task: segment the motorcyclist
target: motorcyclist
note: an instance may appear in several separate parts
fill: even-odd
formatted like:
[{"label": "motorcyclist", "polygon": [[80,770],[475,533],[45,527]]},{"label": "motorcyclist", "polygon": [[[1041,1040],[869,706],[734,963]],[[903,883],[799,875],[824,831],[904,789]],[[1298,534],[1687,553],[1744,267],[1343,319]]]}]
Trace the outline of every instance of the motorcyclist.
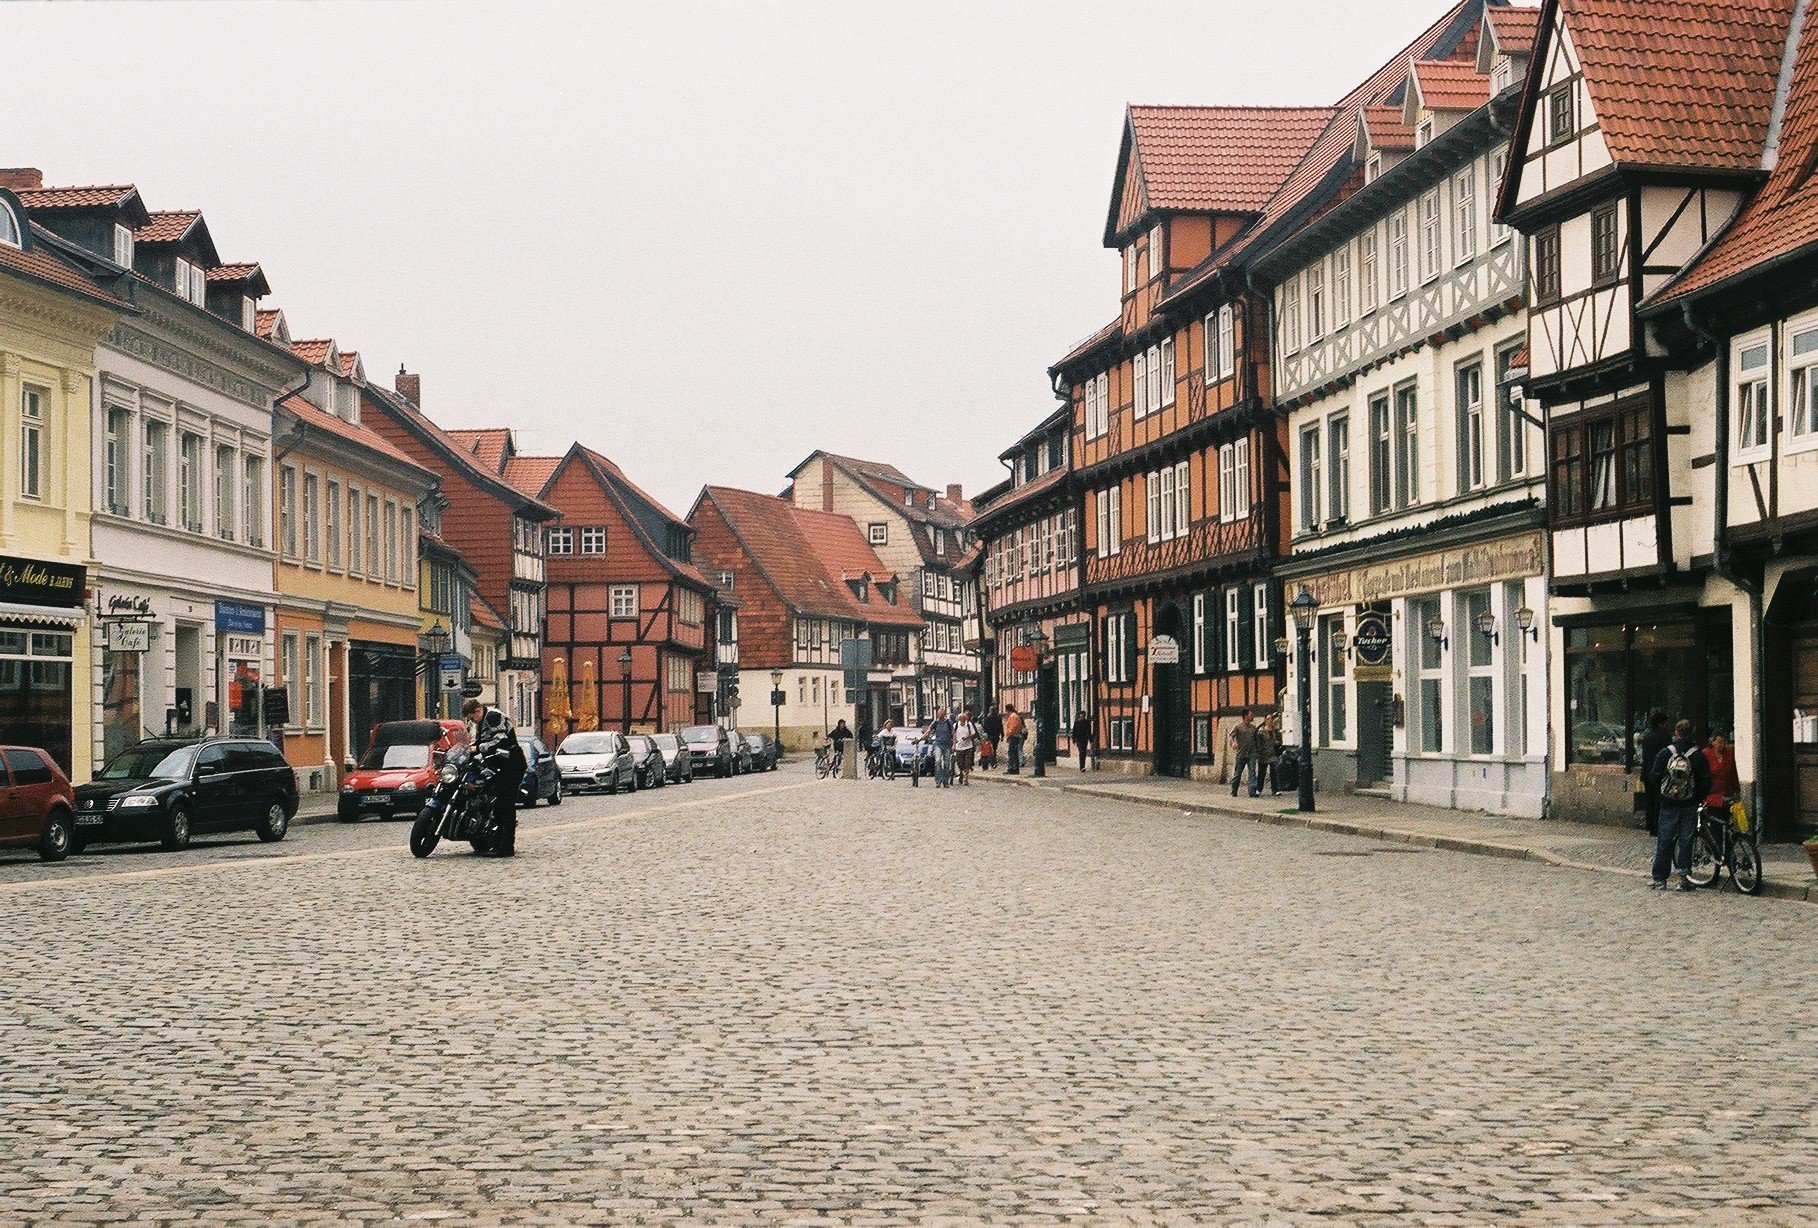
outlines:
[{"label": "motorcyclist", "polygon": [[470,741],[481,766],[494,773],[494,800],[497,835],[493,848],[480,850],[482,856],[515,857],[516,809],[517,798],[528,766],[525,754],[512,724],[499,709],[486,707],[476,699],[470,699],[463,706],[463,715],[474,726]]}]

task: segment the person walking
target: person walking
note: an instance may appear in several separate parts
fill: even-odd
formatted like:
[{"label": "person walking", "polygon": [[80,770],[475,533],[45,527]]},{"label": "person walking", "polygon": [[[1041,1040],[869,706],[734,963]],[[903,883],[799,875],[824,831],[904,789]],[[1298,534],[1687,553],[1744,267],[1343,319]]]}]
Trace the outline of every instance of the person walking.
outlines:
[{"label": "person walking", "polygon": [[[1283,743],[1277,715],[1271,714],[1266,716],[1258,732],[1257,743],[1258,766],[1255,773],[1262,781],[1266,781],[1271,796],[1279,795],[1280,790],[1276,783],[1277,767]],[[1260,792],[1260,787],[1253,790],[1253,795]]]},{"label": "person walking", "polygon": [[1675,725],[1673,740],[1661,750],[1651,770],[1659,791],[1659,811],[1656,849],[1652,867],[1652,887],[1658,889],[1674,887],[1682,892],[1696,889],[1687,881],[1699,803],[1713,791],[1709,762],[1694,740],[1692,722],[1682,719]]},{"label": "person walking", "polygon": [[1004,719],[993,703],[987,710],[979,722],[983,738],[981,742],[979,764],[981,770],[997,768],[998,750],[1003,745],[1004,727]]},{"label": "person walking", "polygon": [[1026,725],[1022,716],[1013,705],[1006,705],[1003,720],[1003,732],[1008,748],[1007,755],[1006,774],[1015,775],[1020,773],[1022,762],[1024,744],[1026,740]]},{"label": "person walking", "polygon": [[1712,733],[1704,752],[1711,776],[1711,787],[1703,802],[1707,808],[1718,812],[1727,809],[1730,799],[1739,797],[1741,793],[1737,760],[1734,750],[1722,733]]},{"label": "person walking", "polygon": [[958,783],[962,785],[969,785],[980,733],[978,726],[973,720],[969,711],[961,711],[954,723],[954,752]]},{"label": "person walking", "polygon": [[1258,771],[1259,728],[1254,724],[1252,711],[1246,707],[1241,713],[1240,722],[1232,731],[1229,741],[1233,754],[1233,772],[1231,780],[1231,795],[1236,797],[1247,767],[1250,773],[1249,793],[1253,797],[1260,797],[1261,783]]},{"label": "person walking", "polygon": [[928,731],[928,738],[933,747],[935,784],[939,788],[946,788],[951,784],[953,776],[953,759],[955,743],[955,722],[949,718],[945,709],[937,709],[936,716]]},{"label": "person walking", "polygon": [[1648,716],[1648,727],[1642,737],[1640,753],[1640,774],[1643,796],[1642,800],[1649,836],[1656,836],[1658,831],[1659,796],[1658,782],[1653,776],[1653,767],[1661,751],[1671,740],[1668,717],[1664,711],[1655,708]]},{"label": "person walking", "polygon": [[1070,737],[1078,757],[1079,769],[1082,773],[1087,770],[1088,758],[1092,749],[1094,732],[1094,722],[1090,713],[1082,709],[1070,731]]}]

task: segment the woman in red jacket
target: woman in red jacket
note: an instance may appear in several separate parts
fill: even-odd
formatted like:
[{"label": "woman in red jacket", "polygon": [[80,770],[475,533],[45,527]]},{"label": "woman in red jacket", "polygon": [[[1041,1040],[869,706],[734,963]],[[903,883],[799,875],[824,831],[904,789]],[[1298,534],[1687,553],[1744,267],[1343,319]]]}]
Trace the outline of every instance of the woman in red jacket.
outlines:
[{"label": "woman in red jacket", "polygon": [[1705,755],[1710,770],[1711,792],[1705,800],[1707,806],[1717,809],[1725,807],[1729,798],[1740,796],[1741,792],[1736,757],[1733,749],[1721,733],[1711,735]]}]

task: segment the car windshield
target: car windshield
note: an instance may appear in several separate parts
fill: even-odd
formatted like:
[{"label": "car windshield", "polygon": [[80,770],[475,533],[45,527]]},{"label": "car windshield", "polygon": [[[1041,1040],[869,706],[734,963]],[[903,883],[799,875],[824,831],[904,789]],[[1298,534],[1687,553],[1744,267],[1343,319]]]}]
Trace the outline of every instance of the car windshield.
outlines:
[{"label": "car windshield", "polygon": [[685,741],[692,744],[697,743],[712,743],[717,742],[719,731],[718,726],[694,726],[684,730],[682,736]]},{"label": "car windshield", "polygon": [[568,735],[558,747],[558,755],[610,754],[614,749],[614,740],[611,734],[589,733]]},{"label": "car windshield", "polygon": [[190,777],[196,756],[196,747],[142,746],[128,749],[105,766],[98,778],[116,780],[142,779],[186,780]]},{"label": "car windshield", "polygon": [[430,764],[431,750],[427,744],[395,743],[388,745],[374,745],[367,750],[359,762],[359,768],[366,770],[411,770],[424,768]]},{"label": "car windshield", "polygon": [[657,747],[666,752],[674,752],[680,747],[675,735],[667,734],[654,735],[652,740]]},{"label": "car windshield", "polygon": [[653,744],[648,738],[641,736],[632,736],[628,740],[631,749],[634,753],[642,755],[650,753],[654,748]]}]

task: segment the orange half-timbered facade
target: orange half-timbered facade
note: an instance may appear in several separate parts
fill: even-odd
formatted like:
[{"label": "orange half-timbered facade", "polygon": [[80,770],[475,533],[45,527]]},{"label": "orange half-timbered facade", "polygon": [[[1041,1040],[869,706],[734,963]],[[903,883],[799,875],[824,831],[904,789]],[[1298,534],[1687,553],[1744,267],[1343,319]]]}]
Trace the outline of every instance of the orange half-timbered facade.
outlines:
[{"label": "orange half-timbered facade", "polygon": [[569,732],[605,728],[660,733],[695,721],[697,676],[709,666],[707,621],[713,585],[690,561],[692,529],[633,483],[607,458],[577,443],[562,457],[517,457],[507,463],[506,476],[561,512],[548,529],[547,606],[543,652],[543,726],[545,739],[554,747]]}]

